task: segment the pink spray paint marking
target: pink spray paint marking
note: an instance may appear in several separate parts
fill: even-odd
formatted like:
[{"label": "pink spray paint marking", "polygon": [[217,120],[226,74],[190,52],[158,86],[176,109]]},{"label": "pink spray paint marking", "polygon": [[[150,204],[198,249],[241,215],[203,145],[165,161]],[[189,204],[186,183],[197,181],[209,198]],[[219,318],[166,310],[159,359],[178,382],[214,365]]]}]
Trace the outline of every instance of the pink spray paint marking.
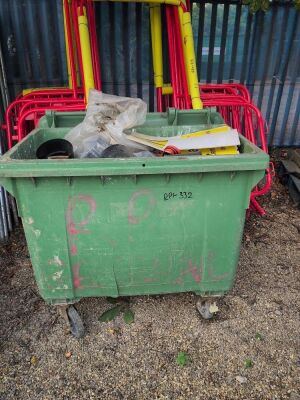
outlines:
[{"label": "pink spray paint marking", "polygon": [[[68,233],[71,235],[75,235],[86,232],[88,231],[83,229],[90,221],[92,216],[96,210],[96,203],[92,196],[79,194],[74,196],[70,198],[68,205],[66,214],[67,226]],[[89,206],[89,211],[86,217],[81,222],[77,223],[74,222],[73,215],[76,205],[81,201],[86,202]]]},{"label": "pink spray paint marking", "polygon": [[78,250],[76,245],[74,244],[72,244],[70,248],[71,255],[74,256],[78,255]]},{"label": "pink spray paint marking", "polygon": [[202,268],[201,266],[193,265],[193,264],[192,260],[188,260],[188,269],[184,271],[181,272],[181,275],[186,275],[191,274],[193,278],[196,283],[200,283],[202,279]]},{"label": "pink spray paint marking", "polygon": [[[91,221],[92,216],[96,210],[96,203],[92,196],[80,194],[70,197],[67,208],[66,212],[66,216],[67,230],[69,238],[69,244],[71,256],[78,256],[78,248],[76,242],[78,235],[89,232],[88,230],[83,228]],[[77,205],[81,202],[86,202],[89,206],[89,210],[85,218],[79,223],[74,221],[73,215]],[[77,261],[76,263],[72,265],[73,280],[73,284],[75,288],[82,288],[81,282],[84,278],[80,276],[80,262]]]},{"label": "pink spray paint marking", "polygon": [[79,263],[72,265],[73,279],[73,283],[75,288],[81,288],[81,282],[83,278],[79,276],[80,272],[80,265]]},{"label": "pink spray paint marking", "polygon": [[[130,199],[128,205],[128,222],[131,224],[138,224],[143,220],[147,219],[148,218],[156,203],[155,199],[151,191],[147,189],[143,189],[135,192]],[[135,206],[137,199],[142,196],[147,196],[148,198],[148,206],[145,210],[143,214],[144,215],[138,216],[134,215],[135,213]]]}]

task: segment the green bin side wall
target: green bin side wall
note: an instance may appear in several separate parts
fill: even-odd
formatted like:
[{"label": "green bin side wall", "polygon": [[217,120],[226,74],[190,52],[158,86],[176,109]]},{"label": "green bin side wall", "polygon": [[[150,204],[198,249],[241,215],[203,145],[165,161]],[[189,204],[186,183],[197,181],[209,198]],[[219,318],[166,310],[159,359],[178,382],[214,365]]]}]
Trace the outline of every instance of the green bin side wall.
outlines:
[{"label": "green bin side wall", "polygon": [[[139,176],[87,177],[67,177],[6,179],[7,186],[13,189],[23,223],[36,279],[41,296],[49,303],[71,302],[83,297],[152,294],[192,291],[202,294],[223,294],[232,287],[236,272],[245,217],[245,210],[248,206],[251,188],[259,181],[265,171],[238,171],[234,172],[215,172],[200,174],[148,175]],[[169,200],[163,200],[170,193],[174,193]]]},{"label": "green bin side wall", "polygon": [[[203,129],[224,124],[224,120],[220,114],[214,108],[210,108],[199,110],[179,110],[171,107],[168,112],[160,113],[157,112],[147,113],[144,125],[150,127],[148,126],[185,125],[191,126],[196,125],[204,125]],[[47,111],[45,116],[40,119],[38,126],[40,128],[59,128],[74,127],[84,120],[86,113],[84,112],[67,112]]]}]

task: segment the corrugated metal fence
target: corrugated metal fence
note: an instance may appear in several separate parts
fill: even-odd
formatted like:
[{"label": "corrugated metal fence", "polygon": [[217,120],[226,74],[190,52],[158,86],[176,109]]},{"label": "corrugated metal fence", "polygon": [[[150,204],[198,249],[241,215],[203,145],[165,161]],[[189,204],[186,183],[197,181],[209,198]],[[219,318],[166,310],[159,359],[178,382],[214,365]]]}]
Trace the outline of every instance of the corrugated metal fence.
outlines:
[{"label": "corrugated metal fence", "polygon": [[[193,4],[193,23],[199,73],[201,82],[241,82],[246,84],[253,96],[254,101],[261,109],[269,125],[268,141],[270,145],[281,146],[300,145],[299,114],[300,110],[300,12],[297,13],[291,3],[272,2],[269,12],[250,15],[248,7],[236,2],[210,2]],[[11,99],[23,88],[30,87],[66,85],[67,78],[66,69],[61,0],[1,0],[0,13],[0,38]],[[151,111],[154,107],[154,97],[149,30],[148,8],[146,4],[98,3],[96,5],[98,31],[102,64],[103,91],[122,95],[143,97],[148,103]]]},{"label": "corrugated metal fence", "polygon": [[193,20],[197,52],[199,73],[201,81],[214,82],[232,82],[236,81],[246,84],[250,91],[254,101],[262,111],[269,125],[268,141],[270,145],[280,146],[300,145],[299,113],[300,109],[300,15],[290,3],[272,3],[269,11],[265,14],[261,12],[253,16],[249,12],[247,7],[240,4],[231,4],[227,1],[222,3],[213,2],[208,4],[201,3],[196,9],[193,16]]}]

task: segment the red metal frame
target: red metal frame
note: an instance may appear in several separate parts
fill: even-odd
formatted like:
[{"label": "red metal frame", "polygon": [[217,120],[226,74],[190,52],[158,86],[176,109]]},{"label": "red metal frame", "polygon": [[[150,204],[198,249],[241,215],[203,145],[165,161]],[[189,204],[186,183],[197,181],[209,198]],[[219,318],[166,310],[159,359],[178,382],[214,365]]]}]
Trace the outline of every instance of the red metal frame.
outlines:
[{"label": "red metal frame", "polygon": [[[234,128],[236,129],[253,143],[257,144],[268,154],[268,149],[266,141],[263,117],[259,109],[253,104],[248,102],[240,96],[230,96],[230,99],[226,98],[229,96],[224,97],[214,94],[211,96],[203,96],[202,99],[205,107],[216,107],[223,117],[226,123],[230,124]],[[257,211],[260,215],[264,215],[265,213],[264,209],[258,204],[256,198],[261,196],[267,194],[271,187],[273,172],[271,166],[266,171],[265,180],[261,187],[257,186],[251,193],[251,209]],[[256,130],[254,126],[255,122],[258,125]],[[257,137],[255,136],[255,132],[257,132]]]},{"label": "red metal frame", "polygon": [[[66,88],[41,89],[27,94],[18,96],[15,101],[10,104],[6,111],[6,125],[3,126],[7,133],[8,147],[12,147],[14,141],[20,141],[32,127],[26,126],[29,119],[35,127],[40,117],[45,114],[46,110],[67,111],[81,111],[85,109],[84,98],[84,79],[78,25],[78,12],[82,14],[85,5],[89,25],[92,57],[95,85],[96,89],[101,90],[101,71],[96,29],[94,5],[91,0],[73,0],[71,6],[67,0],[64,3],[66,19],[67,40],[70,51],[70,69],[72,84],[72,89]],[[200,84],[201,97],[204,107],[216,107],[224,119],[226,123],[236,129],[252,142],[259,145],[264,151],[268,152],[266,138],[267,128],[260,111],[251,101],[249,92],[244,85],[235,83],[227,84]],[[191,101],[188,89],[180,27],[177,7],[169,5],[166,8],[167,33],[169,53],[171,84],[173,91],[172,95],[163,95],[162,88],[156,88],[157,111],[162,111],[170,106],[182,109],[191,109]],[[265,213],[263,209],[258,203],[256,198],[265,194],[269,191],[272,179],[272,169],[268,167],[263,185],[255,188],[251,195],[251,204],[250,209],[255,209],[261,216]],[[76,48],[81,82],[81,88],[78,87],[77,81],[76,62],[74,44],[74,39]],[[184,11],[191,9],[188,0],[187,5],[181,4]]]},{"label": "red metal frame", "polygon": [[222,84],[224,83],[220,84],[203,84],[199,85],[200,89],[202,93],[219,93],[230,94],[239,95],[249,102],[251,102],[251,99],[250,94],[248,90],[244,85],[236,83],[230,83]]},{"label": "red metal frame", "polygon": [[87,14],[90,32],[90,38],[92,53],[93,69],[94,73],[95,89],[101,91],[102,87],[101,78],[101,72],[99,52],[99,46],[97,37],[96,26],[95,14],[94,3],[91,1],[87,1]]},{"label": "red metal frame", "polygon": [[81,86],[84,92],[84,75],[82,61],[82,57],[80,45],[80,40],[78,24],[78,12],[79,4],[78,0],[73,0],[71,4],[72,16],[73,22],[72,20],[74,30],[75,40],[78,57],[78,62],[80,74],[81,84]]},{"label": "red metal frame", "polygon": [[[223,117],[226,123],[236,129],[253,143],[259,145],[268,154],[268,149],[265,136],[267,132],[266,125],[260,112],[256,106],[251,102],[251,98],[249,92],[245,86],[235,83],[230,84],[212,84],[200,85],[201,97],[204,107],[216,107]],[[182,62],[177,62],[183,58],[183,48],[175,42],[180,32],[180,25],[176,22],[175,13],[172,18],[170,10],[171,6],[166,6],[166,16],[168,39],[171,85],[174,93],[170,96],[165,96],[163,107],[169,102],[171,97],[174,106],[180,108],[191,108],[191,102],[182,101],[182,97],[186,96],[186,90],[182,77],[186,77],[185,70],[182,66]],[[251,195],[251,209],[255,209],[262,216],[265,212],[258,203],[256,198],[268,192],[272,182],[272,175],[271,168],[267,168],[266,173],[265,180],[262,187],[256,187]],[[159,110],[161,100],[158,99]]]},{"label": "red metal frame", "polygon": [[70,18],[70,13],[69,2],[68,0],[64,0],[64,6],[66,25],[67,37],[67,41],[69,52],[70,69],[72,84],[73,95],[75,99],[77,96],[77,89],[76,68],[76,64],[74,54],[71,23]]},{"label": "red metal frame", "polygon": [[37,97],[37,98],[25,95],[24,97],[14,101],[9,106],[6,110],[5,117],[6,125],[2,127],[6,129],[7,140],[9,150],[12,146],[14,141],[19,141],[22,137],[18,130],[18,122],[22,115],[28,108],[33,109],[42,105],[46,108],[55,105],[59,110],[63,111],[66,106],[71,105],[84,105],[83,99],[75,99],[70,96],[69,98],[63,97],[57,97],[45,98]]},{"label": "red metal frame", "polygon": [[39,120],[48,110],[59,111],[84,111],[85,109],[85,104],[80,105],[66,106],[64,107],[50,106],[31,109],[24,112],[20,117],[18,123],[18,136],[21,140],[26,136],[28,132],[26,130],[25,124],[26,120],[29,116],[33,116],[34,124],[34,126],[36,126]]}]

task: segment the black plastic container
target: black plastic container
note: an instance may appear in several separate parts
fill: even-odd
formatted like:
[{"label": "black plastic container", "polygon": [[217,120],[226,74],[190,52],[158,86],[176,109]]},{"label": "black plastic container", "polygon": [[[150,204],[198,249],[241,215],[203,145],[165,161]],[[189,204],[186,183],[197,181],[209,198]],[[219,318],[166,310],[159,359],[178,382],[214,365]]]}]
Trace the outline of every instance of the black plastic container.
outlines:
[{"label": "black plastic container", "polygon": [[38,159],[65,159],[74,158],[74,153],[72,144],[68,141],[64,139],[52,139],[45,142],[37,148],[36,155]]}]

